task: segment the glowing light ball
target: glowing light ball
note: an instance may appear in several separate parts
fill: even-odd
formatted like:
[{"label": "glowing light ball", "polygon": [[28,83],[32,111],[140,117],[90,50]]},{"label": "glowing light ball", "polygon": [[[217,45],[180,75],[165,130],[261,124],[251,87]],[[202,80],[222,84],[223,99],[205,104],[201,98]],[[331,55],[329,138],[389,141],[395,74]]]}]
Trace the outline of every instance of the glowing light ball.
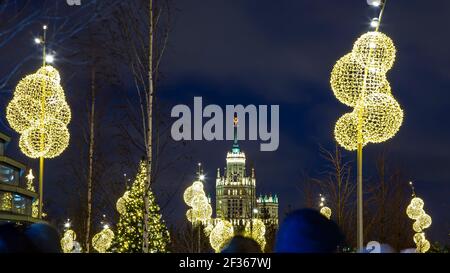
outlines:
[{"label": "glowing light ball", "polygon": [[[185,202],[188,206],[192,206],[192,202],[194,198],[195,197],[199,195],[205,195],[203,188],[203,185],[199,186],[198,184],[194,185],[195,183],[194,184],[186,189],[183,195],[184,200]],[[201,182],[200,183],[201,185]]]},{"label": "glowing light ball", "polygon": [[263,250],[264,250],[266,243],[265,237],[266,229],[265,225],[263,221],[259,219],[251,219],[253,220],[247,222],[245,226],[244,233],[244,235],[253,239],[260,245],[262,251]]},{"label": "glowing light ball", "polygon": [[234,235],[234,229],[232,225],[229,221],[223,220],[219,220],[215,227],[213,229],[210,234],[210,243],[212,247],[215,251],[217,253],[221,251],[221,250],[225,245]]},{"label": "glowing light ball", "polygon": [[92,245],[96,251],[97,250],[100,253],[106,253],[107,251],[111,246],[112,241],[114,238],[114,232],[108,227],[107,227],[92,237]]},{"label": "glowing light ball", "polygon": [[332,214],[332,212],[330,208],[325,206],[320,209],[320,213],[326,217],[326,218],[330,219]]},{"label": "glowing light ball", "polygon": [[369,141],[373,143],[378,143],[383,142],[393,137],[398,131],[403,121],[403,111],[397,101],[391,96],[387,94],[377,93],[372,93],[365,98],[362,104],[358,105],[355,110],[359,112],[359,107],[363,107],[363,124],[362,128],[364,137]]},{"label": "glowing light ball", "polygon": [[74,247],[74,244],[76,239],[76,235],[74,231],[70,229],[69,229],[67,230],[66,230],[60,242],[61,243],[61,247],[64,253],[70,253]]},{"label": "glowing light ball", "polygon": [[367,67],[371,72],[382,73],[386,73],[390,69],[391,69],[395,61],[396,53],[396,49],[394,44],[392,40],[386,35],[380,32],[371,31],[360,36],[354,44],[352,52],[353,57],[365,68]]},{"label": "glowing light ball", "polygon": [[[347,113],[342,116],[336,123],[334,131],[335,138],[338,144],[348,150],[352,151],[357,149],[358,145],[358,119],[356,113],[352,112],[353,113]],[[365,139],[363,134],[363,145],[367,144],[368,141]]]},{"label": "glowing light ball", "polygon": [[7,107],[6,114],[9,125],[21,135],[19,145],[23,153],[31,158],[39,158],[37,157],[52,158],[58,156],[67,148],[70,136],[67,126],[71,119],[71,111],[65,99],[64,91],[60,84],[60,76],[58,71],[52,66],[41,67],[36,73],[27,76],[19,82],[15,89],[13,98]]},{"label": "glowing light ball", "polygon": [[341,102],[349,106],[354,107],[361,98],[363,91],[366,96],[375,92],[390,94],[391,92],[390,86],[384,73],[380,73],[369,71],[365,75],[365,69],[353,56],[353,54],[349,53],[337,61],[332,71],[330,83],[335,96]]}]

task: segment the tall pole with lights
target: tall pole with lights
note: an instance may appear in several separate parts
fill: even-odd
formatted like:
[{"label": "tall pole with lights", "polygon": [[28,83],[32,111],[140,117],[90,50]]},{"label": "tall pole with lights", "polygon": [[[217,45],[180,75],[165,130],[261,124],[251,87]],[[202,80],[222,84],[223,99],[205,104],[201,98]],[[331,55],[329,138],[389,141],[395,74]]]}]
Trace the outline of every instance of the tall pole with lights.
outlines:
[{"label": "tall pole with lights", "polygon": [[373,19],[370,24],[374,30],[364,34],[355,42],[352,52],[341,58],[336,64],[333,69],[330,82],[333,91],[338,100],[347,105],[354,108],[353,112],[343,115],[336,123],[334,132],[336,141],[347,150],[357,150],[357,247],[360,252],[363,248],[364,243],[363,224],[363,146],[369,143],[381,143],[393,137],[399,129],[403,120],[403,112],[398,103],[391,94],[391,88],[385,74],[392,67],[395,60],[396,49],[392,40],[387,36],[379,31],[380,25],[387,0],[367,0],[368,4],[380,9],[378,17]]},{"label": "tall pole with lights", "polygon": [[60,78],[59,72],[53,67],[46,64],[55,61],[52,55],[46,53],[46,36],[47,26],[43,25],[43,37],[34,39],[34,43],[42,45],[42,67],[35,73],[27,76],[20,81],[15,89],[13,98],[7,106],[7,113],[6,117],[10,126],[16,131],[21,134],[19,142],[19,146],[22,152],[27,156],[31,158],[39,158],[39,194],[38,217],[42,219],[43,197],[44,158],[53,158],[58,156],[65,150],[69,142],[70,136],[67,126],[70,121],[71,117],[70,107],[65,100],[65,95],[60,83]]}]

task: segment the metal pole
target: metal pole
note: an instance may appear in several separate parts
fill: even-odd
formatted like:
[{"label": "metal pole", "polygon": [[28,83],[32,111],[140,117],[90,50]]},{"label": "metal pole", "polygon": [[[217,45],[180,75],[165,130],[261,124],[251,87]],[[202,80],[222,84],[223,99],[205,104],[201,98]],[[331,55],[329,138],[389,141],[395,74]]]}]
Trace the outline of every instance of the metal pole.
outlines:
[{"label": "metal pole", "polygon": [[40,162],[39,181],[39,204],[38,208],[39,208],[38,216],[41,220],[42,219],[43,203],[43,184],[44,166],[44,158],[42,157],[40,157]]},{"label": "metal pole", "polygon": [[362,151],[363,153],[362,147],[363,147],[362,143],[358,143],[357,158],[357,247],[358,251],[362,251],[364,245],[363,232],[363,192],[362,169]]}]

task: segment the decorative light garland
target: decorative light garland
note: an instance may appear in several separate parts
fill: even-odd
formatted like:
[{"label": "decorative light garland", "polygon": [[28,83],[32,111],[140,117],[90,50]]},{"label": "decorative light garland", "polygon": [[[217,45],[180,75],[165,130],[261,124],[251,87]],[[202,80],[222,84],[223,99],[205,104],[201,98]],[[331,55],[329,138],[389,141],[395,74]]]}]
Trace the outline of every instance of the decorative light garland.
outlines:
[{"label": "decorative light garland", "polygon": [[211,246],[215,251],[216,253],[220,252],[225,245],[234,235],[234,230],[233,226],[229,221],[221,219],[218,219],[216,224],[212,230],[209,237],[210,242]]},{"label": "decorative light garland", "polygon": [[320,213],[326,217],[326,218],[331,219],[332,211],[329,207],[325,206],[325,197],[320,194],[320,201],[319,205],[320,209]]},{"label": "decorative light garland", "polygon": [[105,224],[103,227],[103,230],[93,236],[92,241],[92,247],[100,253],[106,253],[111,246],[112,242],[114,238],[114,232],[110,229],[108,225]]},{"label": "decorative light garland", "polygon": [[59,72],[52,66],[43,66],[34,74],[29,75],[20,81],[15,90],[13,100],[7,105],[7,119],[11,127],[16,131],[21,134],[19,142],[20,148],[24,154],[31,158],[53,158],[61,154],[68,146],[70,135],[68,131],[67,126],[71,119],[71,112],[69,107],[65,100],[64,90],[61,88]]},{"label": "decorative light garland", "polygon": [[254,239],[260,246],[263,252],[266,244],[266,240],[265,238],[266,228],[264,222],[260,219],[254,218],[250,220],[252,221],[247,221],[244,230],[244,236]]},{"label": "decorative light garland", "polygon": [[409,183],[412,189],[413,195],[412,193],[412,198],[409,205],[407,206],[406,213],[409,218],[415,221],[413,225],[413,230],[417,233],[413,237],[413,239],[416,244],[416,252],[423,253],[427,252],[430,248],[430,242],[426,239],[425,234],[423,230],[430,227],[432,223],[432,217],[425,213],[424,208],[424,201],[420,198],[416,197],[414,187],[412,182]]},{"label": "decorative light garland", "polygon": [[354,112],[345,114],[337,121],[334,132],[336,141],[347,150],[356,150],[358,145],[358,114],[362,112],[361,131],[363,146],[370,142],[375,143],[383,142],[393,137],[399,129],[403,121],[403,111],[398,103],[391,94],[391,89],[385,74],[392,66],[395,60],[396,49],[391,39],[383,33],[375,31],[364,34],[355,42],[352,52],[339,59],[332,71],[330,83],[336,98],[343,103],[354,108]]}]

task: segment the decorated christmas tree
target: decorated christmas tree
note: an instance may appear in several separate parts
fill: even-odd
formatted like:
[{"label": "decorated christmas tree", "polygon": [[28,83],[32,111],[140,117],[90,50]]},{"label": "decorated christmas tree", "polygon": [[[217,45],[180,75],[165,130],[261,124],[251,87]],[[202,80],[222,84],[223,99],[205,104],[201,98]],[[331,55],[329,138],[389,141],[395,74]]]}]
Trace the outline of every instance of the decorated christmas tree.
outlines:
[{"label": "decorated christmas tree", "polygon": [[[117,234],[113,241],[111,249],[112,252],[127,253],[135,253],[142,252],[143,241],[144,211],[144,182],[146,178],[146,165],[141,161],[138,173],[127,195],[123,200],[123,205],[120,211],[120,218],[117,227]],[[151,190],[149,193],[149,219],[150,223],[149,228],[149,252],[166,252],[170,240],[168,231],[160,213],[160,209]]]}]

